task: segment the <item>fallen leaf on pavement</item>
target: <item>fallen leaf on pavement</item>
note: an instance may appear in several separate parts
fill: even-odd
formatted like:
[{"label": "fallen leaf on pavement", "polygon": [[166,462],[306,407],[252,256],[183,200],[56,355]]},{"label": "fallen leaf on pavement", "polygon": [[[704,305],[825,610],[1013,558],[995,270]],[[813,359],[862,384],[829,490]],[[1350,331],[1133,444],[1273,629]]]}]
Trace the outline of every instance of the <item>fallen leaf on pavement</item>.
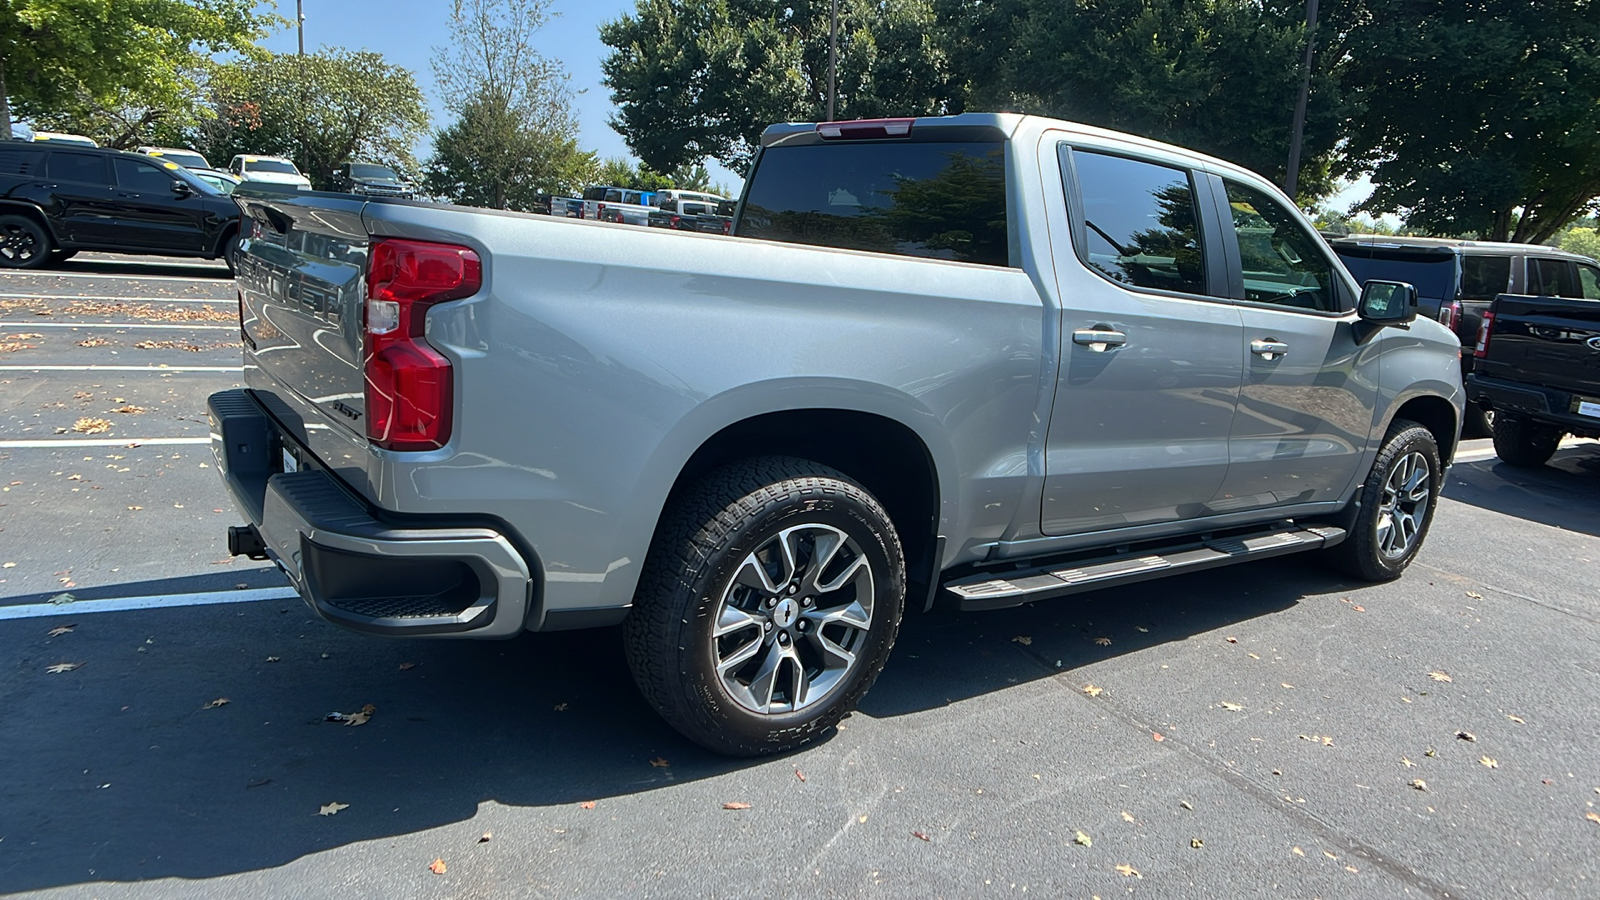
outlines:
[{"label": "fallen leaf on pavement", "polygon": [[1225,638],[1226,642],[1233,644],[1237,644],[1239,640],[1235,637],[1230,636]]},{"label": "fallen leaf on pavement", "polygon": [[1360,605],[1353,605],[1352,609],[1357,612],[1365,612],[1365,608]]},{"label": "fallen leaf on pavement", "polygon": [[1090,836],[1081,830],[1076,830],[1074,838],[1074,843],[1085,847],[1092,847],[1092,842]]},{"label": "fallen leaf on pavement", "polygon": [[1130,823],[1136,823],[1136,819],[1129,811],[1123,810],[1120,815],[1124,821]]},{"label": "fallen leaf on pavement", "polygon": [[131,404],[128,404],[111,410],[115,413],[137,414],[146,412],[146,408]]},{"label": "fallen leaf on pavement", "polygon": [[1524,719],[1520,717],[1513,715],[1508,714],[1506,718],[1511,721],[1520,724],[1526,724]]},{"label": "fallen leaf on pavement", "polygon": [[246,785],[247,789],[263,786],[272,782],[272,778],[263,777],[259,777],[250,780]]},{"label": "fallen leaf on pavement", "polygon": [[1345,865],[1345,870],[1353,874],[1359,873],[1359,869],[1353,866]]},{"label": "fallen leaf on pavement", "polygon": [[1186,810],[1193,810],[1193,807],[1189,801],[1183,800],[1185,801],[1180,801],[1180,807]]},{"label": "fallen leaf on pavement", "polygon": [[1190,844],[1191,848],[1196,849],[1201,849],[1204,845],[1203,840],[1199,838],[1192,838]]},{"label": "fallen leaf on pavement", "polygon": [[220,707],[228,704],[231,702],[229,698],[221,697],[209,702],[202,707],[202,709],[211,709]]},{"label": "fallen leaf on pavement", "polygon": [[1300,847],[1296,846],[1290,851],[1297,856],[1304,857],[1305,855],[1304,851]]},{"label": "fallen leaf on pavement", "polygon": [[1417,790],[1426,792],[1428,789],[1426,782],[1421,779],[1415,779],[1408,783],[1412,787]]},{"label": "fallen leaf on pavement", "polygon": [[670,765],[669,761],[664,758],[658,757],[650,760],[650,764],[652,767],[663,768],[669,767]]},{"label": "fallen leaf on pavement", "polygon": [[1480,757],[1479,763],[1488,768],[1498,768],[1499,764],[1497,760],[1491,757],[1485,756]]},{"label": "fallen leaf on pavement", "polygon": [[1337,860],[1339,857],[1333,853],[1328,851],[1323,851],[1323,855],[1327,858],[1331,860]]},{"label": "fallen leaf on pavement", "polygon": [[376,710],[375,706],[369,703],[363,706],[358,712],[344,715],[344,723],[347,727],[363,725],[369,720]]},{"label": "fallen leaf on pavement", "polygon": [[345,804],[336,802],[331,802],[319,808],[319,816],[331,816],[336,814],[341,810],[349,808],[349,804]]},{"label": "fallen leaf on pavement", "polygon": [[1024,636],[1020,635],[1012,638],[1012,641],[1020,644],[1024,646],[1028,646],[1032,644],[1032,638],[1029,636]]},{"label": "fallen leaf on pavement", "polygon": [[857,817],[858,824],[864,824],[868,819],[868,815],[863,814]]},{"label": "fallen leaf on pavement", "polygon": [[1411,767],[1415,767],[1415,763],[1407,758],[1402,758],[1400,762],[1402,766],[1409,768]]},{"label": "fallen leaf on pavement", "polygon": [[433,862],[429,864],[428,869],[435,874],[445,874],[447,870],[447,866],[441,858],[437,858]]},{"label": "fallen leaf on pavement", "polygon": [[931,840],[929,836],[923,832],[914,830],[911,835],[921,840],[926,842]]},{"label": "fallen leaf on pavement", "polygon": [[50,629],[47,633],[47,636],[54,637],[74,632],[75,624],[68,624]]},{"label": "fallen leaf on pavement", "polygon": [[280,661],[280,657],[274,656],[267,656],[265,662],[270,663]]},{"label": "fallen leaf on pavement", "polygon": [[47,672],[53,674],[58,674],[72,671],[80,667],[83,663],[69,663],[63,662],[47,667]]},{"label": "fallen leaf on pavement", "polygon": [[795,777],[802,782],[806,782],[806,777],[803,771],[799,769],[795,769]]},{"label": "fallen leaf on pavement", "polygon": [[17,566],[17,563],[13,562],[7,562],[3,564],[0,564],[0,568],[12,568]]},{"label": "fallen leaf on pavement", "polygon": [[1586,813],[1585,818],[1590,821],[1600,824],[1600,813],[1591,811]]},{"label": "fallen leaf on pavement", "polygon": [[1438,671],[1431,671],[1427,673],[1429,677],[1438,682],[1451,683],[1453,680],[1451,676],[1446,673]]},{"label": "fallen leaf on pavement", "polygon": [[1469,591],[1465,593],[1467,597],[1474,600],[1483,600],[1483,595],[1476,592]]},{"label": "fallen leaf on pavement", "polygon": [[479,838],[477,842],[480,843],[485,843],[490,841],[493,837],[492,832],[484,832]]},{"label": "fallen leaf on pavement", "polygon": [[568,703],[560,703],[553,707],[554,711],[558,712],[562,712],[566,711],[568,707]]},{"label": "fallen leaf on pavement", "polygon": [[579,804],[581,809],[587,810],[596,808],[596,801],[584,801]]},{"label": "fallen leaf on pavement", "polygon": [[1143,878],[1139,871],[1129,864],[1120,864],[1115,867],[1115,871],[1126,877]]},{"label": "fallen leaf on pavement", "polygon": [[64,592],[50,597],[47,602],[56,605],[62,605],[75,602],[77,598],[69,592]]},{"label": "fallen leaf on pavement", "polygon": [[1164,742],[1164,735],[1158,732],[1152,732],[1152,739],[1156,742]]},{"label": "fallen leaf on pavement", "polygon": [[417,664],[413,662],[404,662],[399,665],[399,671],[407,671],[415,667]]},{"label": "fallen leaf on pavement", "polygon": [[739,801],[732,801],[730,802],[725,802],[722,806],[723,809],[728,810],[745,810],[751,808],[751,804]]},{"label": "fallen leaf on pavement", "polygon": [[1112,642],[1111,638],[1102,636],[1094,639],[1094,644],[1101,646],[1110,646]]},{"label": "fallen leaf on pavement", "polygon": [[1103,692],[1103,688],[1092,684],[1088,684],[1083,689],[1083,693],[1092,697],[1098,697]]},{"label": "fallen leaf on pavement", "polygon": [[112,428],[112,423],[108,420],[102,418],[86,417],[80,417],[74,422],[73,431],[86,434],[95,434],[107,432]]},{"label": "fallen leaf on pavement", "polygon": [[1245,708],[1241,705],[1225,701],[1219,703],[1219,706],[1225,710],[1230,711],[1240,711]]},{"label": "fallen leaf on pavement", "polygon": [[1425,752],[1425,756],[1432,758],[1437,757],[1437,752],[1434,748],[1430,748]]},{"label": "fallen leaf on pavement", "polygon": [[1465,731],[1459,731],[1455,734],[1458,739],[1470,742],[1476,742],[1477,738],[1475,734]]}]

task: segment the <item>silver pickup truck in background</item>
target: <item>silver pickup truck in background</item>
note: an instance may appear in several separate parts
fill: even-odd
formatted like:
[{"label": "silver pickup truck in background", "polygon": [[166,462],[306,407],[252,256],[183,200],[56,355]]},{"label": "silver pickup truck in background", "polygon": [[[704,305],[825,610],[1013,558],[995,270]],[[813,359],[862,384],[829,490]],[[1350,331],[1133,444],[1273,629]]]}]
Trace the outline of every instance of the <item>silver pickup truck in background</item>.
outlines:
[{"label": "silver pickup truck in background", "polygon": [[249,223],[238,275],[247,387],[210,398],[216,456],[247,524],[230,530],[230,551],[275,560],[321,617],[372,634],[483,638],[621,624],[632,673],[646,697],[673,726],[700,744],[731,755],[784,751],[824,735],[863,696],[886,661],[906,608],[993,609],[1288,553],[1314,551],[1363,579],[1397,578],[1419,551],[1457,441],[1463,408],[1457,338],[1435,321],[1417,318],[1411,287],[1377,280],[1360,289],[1301,214],[1269,182],[1230,164],[1134,136],[1009,113],[954,117],[772,126],[765,136],[728,237],[319,193],[236,194]]}]

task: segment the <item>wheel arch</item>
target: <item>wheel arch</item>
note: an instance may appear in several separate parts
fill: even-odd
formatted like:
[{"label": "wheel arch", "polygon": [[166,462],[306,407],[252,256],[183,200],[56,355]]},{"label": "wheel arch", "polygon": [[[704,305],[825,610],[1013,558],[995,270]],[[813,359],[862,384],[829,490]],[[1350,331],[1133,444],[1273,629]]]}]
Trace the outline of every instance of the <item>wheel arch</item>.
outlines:
[{"label": "wheel arch", "polygon": [[240,232],[241,224],[239,219],[235,218],[223,226],[219,231],[218,238],[211,248],[211,252],[208,258],[213,259],[222,258],[225,254],[229,239]]},{"label": "wheel arch", "polygon": [[40,207],[32,203],[7,199],[0,199],[0,215],[13,214],[19,214],[29,217],[43,228],[56,249],[62,247],[64,242]]},{"label": "wheel arch", "polygon": [[1441,460],[1448,465],[1453,458],[1459,439],[1461,422],[1456,406],[1443,397],[1435,395],[1419,395],[1404,401],[1396,410],[1390,421],[1390,427],[1397,420],[1406,420],[1415,422],[1429,430],[1433,435],[1438,446]]}]

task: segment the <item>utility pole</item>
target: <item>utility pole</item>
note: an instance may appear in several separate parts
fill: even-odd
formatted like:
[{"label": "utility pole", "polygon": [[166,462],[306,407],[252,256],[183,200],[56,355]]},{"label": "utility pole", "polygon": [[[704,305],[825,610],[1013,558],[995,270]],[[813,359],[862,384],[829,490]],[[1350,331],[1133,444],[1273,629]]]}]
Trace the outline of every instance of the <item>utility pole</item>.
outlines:
[{"label": "utility pole", "polygon": [[829,82],[827,100],[826,121],[835,121],[836,101],[837,67],[838,0],[832,0],[831,8],[829,60]]},{"label": "utility pole", "polygon": [[303,0],[296,0],[297,14],[298,44],[298,54],[304,57],[304,25],[305,17],[303,11]]},{"label": "utility pole", "polygon": [[1306,48],[1301,83],[1293,118],[1291,141],[1285,184],[1285,192],[1292,200],[1296,195],[1303,140],[1303,136],[1313,64],[1315,40],[1315,31],[1318,15],[1318,0],[1307,0],[1307,27]]}]

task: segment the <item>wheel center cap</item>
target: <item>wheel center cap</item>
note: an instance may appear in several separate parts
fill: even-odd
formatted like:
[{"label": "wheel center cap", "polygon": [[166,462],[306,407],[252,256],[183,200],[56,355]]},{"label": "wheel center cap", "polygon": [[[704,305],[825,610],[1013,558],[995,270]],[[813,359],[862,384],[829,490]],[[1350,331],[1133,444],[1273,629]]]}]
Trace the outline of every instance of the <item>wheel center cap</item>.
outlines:
[{"label": "wheel center cap", "polygon": [[777,604],[772,613],[772,619],[775,625],[780,628],[787,628],[795,622],[799,615],[799,605],[793,598],[785,598]]}]

